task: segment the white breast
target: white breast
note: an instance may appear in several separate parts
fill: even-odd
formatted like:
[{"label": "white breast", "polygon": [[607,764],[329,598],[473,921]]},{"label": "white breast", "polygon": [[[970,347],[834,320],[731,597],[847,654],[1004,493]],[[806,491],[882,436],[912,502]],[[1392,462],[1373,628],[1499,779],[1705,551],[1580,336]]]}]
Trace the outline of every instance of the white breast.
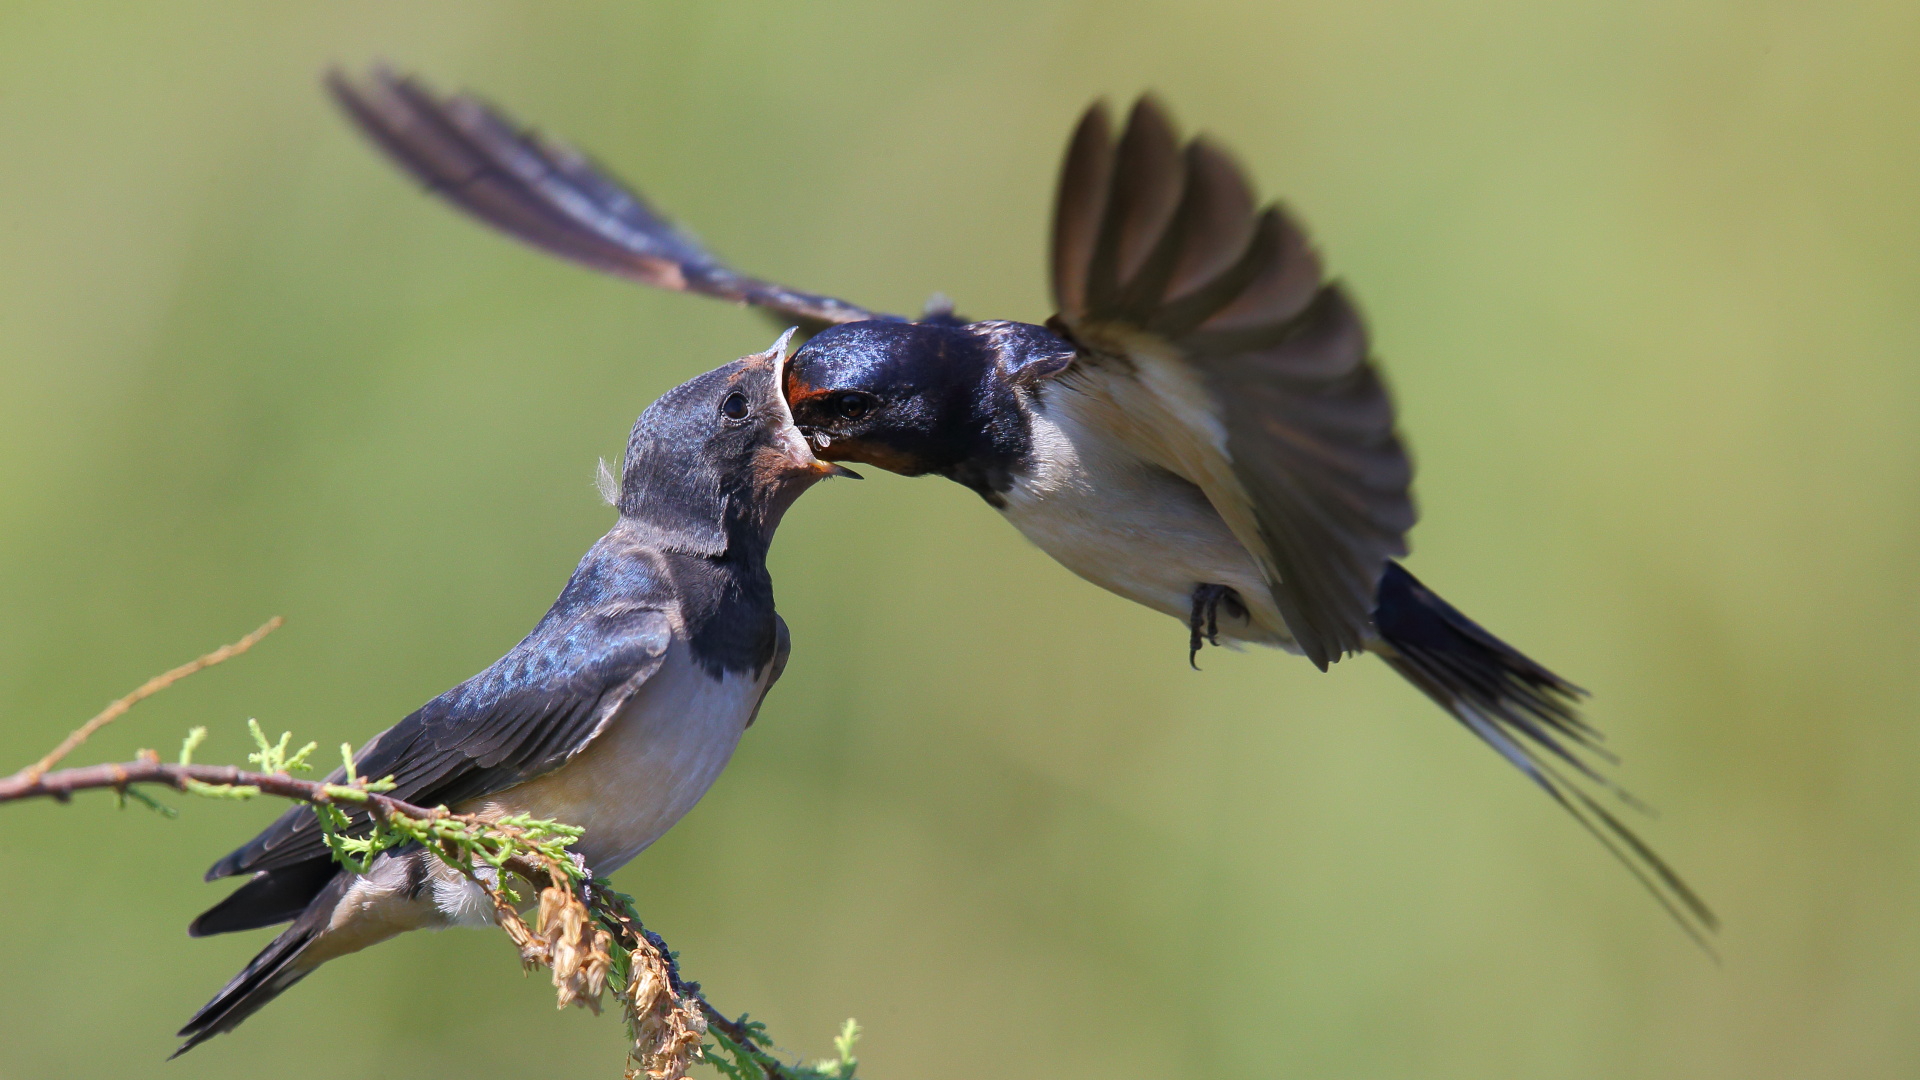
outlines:
[{"label": "white breast", "polygon": [[1045,384],[1044,395],[1031,400],[1030,416],[1035,464],[1005,495],[1004,516],[1033,543],[1075,573],[1101,587],[1187,623],[1194,589],[1202,583],[1233,587],[1252,611],[1249,622],[1232,621],[1221,610],[1221,636],[1249,642],[1282,646],[1292,644],[1260,570],[1198,486],[1137,456],[1109,432],[1111,421],[1101,415],[1112,407],[1089,397],[1068,380]]},{"label": "white breast", "polygon": [[500,815],[526,813],[583,827],[585,834],[575,846],[596,874],[612,873],[658,839],[696,804],[718,777],[734,751],[751,715],[766,690],[771,666],[753,676],[730,674],[716,680],[692,661],[684,641],[673,644],[661,668],[635,694],[624,709],[589,745],[560,769],[485,799],[480,811]]}]

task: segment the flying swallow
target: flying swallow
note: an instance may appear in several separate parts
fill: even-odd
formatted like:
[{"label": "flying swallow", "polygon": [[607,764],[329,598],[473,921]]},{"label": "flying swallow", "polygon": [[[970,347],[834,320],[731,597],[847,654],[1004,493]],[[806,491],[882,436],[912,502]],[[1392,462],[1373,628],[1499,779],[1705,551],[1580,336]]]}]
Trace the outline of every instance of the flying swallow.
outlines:
[{"label": "flying swallow", "polygon": [[[357,775],[395,779],[395,798],[494,818],[524,814],[583,827],[574,848],[594,875],[609,874],[650,845],[691,809],[714,782],[788,661],[789,632],[776,610],[765,556],[783,513],[802,492],[825,476],[854,474],[815,457],[792,421],[780,388],[786,336],[771,349],[706,373],[668,392],[642,414],[632,431],[616,493],[618,521],[587,553],[551,608],[528,636],[496,662],[368,741],[354,757]],[[208,871],[208,880],[249,873],[252,879],[190,924],[193,937],[293,922],[182,1028],[179,1053],[232,1028],[321,964],[409,930],[493,923],[493,903],[479,887],[418,847],[380,855],[362,876],[336,865],[313,813],[298,806]]]},{"label": "flying swallow", "polygon": [[727,268],[624,184],[563,143],[523,130],[474,96],[439,97],[416,81],[379,69],[363,81],[330,75],[331,92],[364,133],[435,193],[517,239],[607,273],[758,307],[813,334],[788,365],[785,388],[796,420],[823,458],[864,462],[905,475],[939,474],[973,489],[1039,548],[1090,582],[1181,621],[1191,663],[1205,643],[1253,643],[1302,654],[1320,668],[1361,651],[1377,655],[1540,787],[1607,847],[1697,942],[1718,923],[1708,906],[1589,787],[1632,801],[1600,768],[1613,760],[1575,706],[1584,692],[1456,611],[1400,565],[1415,518],[1411,466],[1357,306],[1324,269],[1299,222],[1276,203],[1262,207],[1233,157],[1204,136],[1182,143],[1161,105],[1142,97],[1117,137],[1104,105],[1090,107],[1071,137],[1057,192],[1050,254],[1055,315],[1044,324],[963,320],[939,304],[912,320],[749,277]]}]

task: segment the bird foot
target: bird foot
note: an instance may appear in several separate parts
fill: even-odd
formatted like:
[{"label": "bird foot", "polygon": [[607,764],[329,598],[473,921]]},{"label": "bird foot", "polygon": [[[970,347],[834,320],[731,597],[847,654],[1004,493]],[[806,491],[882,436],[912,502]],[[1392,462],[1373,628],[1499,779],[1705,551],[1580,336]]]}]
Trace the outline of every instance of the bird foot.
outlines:
[{"label": "bird foot", "polygon": [[1197,671],[1197,655],[1204,643],[1218,646],[1218,616],[1221,605],[1226,604],[1229,616],[1245,619],[1248,611],[1233,588],[1217,584],[1200,584],[1193,590],[1190,623],[1190,665]]}]

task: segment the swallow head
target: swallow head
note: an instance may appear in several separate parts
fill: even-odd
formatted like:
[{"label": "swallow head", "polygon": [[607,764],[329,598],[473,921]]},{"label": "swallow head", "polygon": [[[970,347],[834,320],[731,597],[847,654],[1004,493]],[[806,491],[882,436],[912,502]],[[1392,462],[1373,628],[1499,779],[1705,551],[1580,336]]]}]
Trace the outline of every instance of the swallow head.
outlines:
[{"label": "swallow head", "polygon": [[676,386],[647,409],[633,428],[622,472],[619,506],[622,516],[646,519],[657,525],[675,524],[692,533],[752,526],[769,536],[787,507],[814,483],[832,476],[858,477],[852,471],[817,456],[794,422],[781,388],[790,330],[767,351],[742,358]]},{"label": "swallow head", "polygon": [[785,372],[784,388],[794,420],[821,458],[861,462],[907,476],[947,472],[975,452],[991,389],[992,357],[963,327],[900,322],[866,321],[833,326],[815,336],[794,355]]},{"label": "swallow head", "polygon": [[1073,346],[1044,327],[1012,322],[959,323],[950,319],[914,323],[876,320],[843,324],[821,332],[793,355],[783,383],[795,421],[822,458],[863,462],[904,475],[940,474],[968,486],[996,506],[1017,472],[1027,467],[1032,450],[1028,409],[1037,384],[1067,368],[1076,354]]}]

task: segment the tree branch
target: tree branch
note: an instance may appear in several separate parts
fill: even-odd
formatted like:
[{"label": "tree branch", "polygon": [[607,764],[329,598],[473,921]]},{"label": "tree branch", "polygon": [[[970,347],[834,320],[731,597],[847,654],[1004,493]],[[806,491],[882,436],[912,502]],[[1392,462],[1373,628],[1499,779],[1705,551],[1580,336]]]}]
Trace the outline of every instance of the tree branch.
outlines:
[{"label": "tree branch", "polygon": [[230,766],[166,763],[148,750],[137,761],[84,766],[35,775],[36,765],[0,781],[0,803],[45,796],[65,803],[75,791],[105,788],[123,791],[132,784],[158,783],[189,793],[195,784],[226,788],[255,788],[259,793],[320,805],[343,803],[363,804],[384,816],[396,814],[423,820],[452,816],[443,808],[427,809],[354,785],[340,785],[295,778],[283,773],[261,773]]},{"label": "tree branch", "polygon": [[107,707],[69,735],[57,748],[19,774],[36,777],[46,772],[96,732],[126,712],[135,704],[188,676],[244,653],[283,624],[283,618],[275,616],[241,640],[220,648],[153,678],[129,694],[110,703]]}]

